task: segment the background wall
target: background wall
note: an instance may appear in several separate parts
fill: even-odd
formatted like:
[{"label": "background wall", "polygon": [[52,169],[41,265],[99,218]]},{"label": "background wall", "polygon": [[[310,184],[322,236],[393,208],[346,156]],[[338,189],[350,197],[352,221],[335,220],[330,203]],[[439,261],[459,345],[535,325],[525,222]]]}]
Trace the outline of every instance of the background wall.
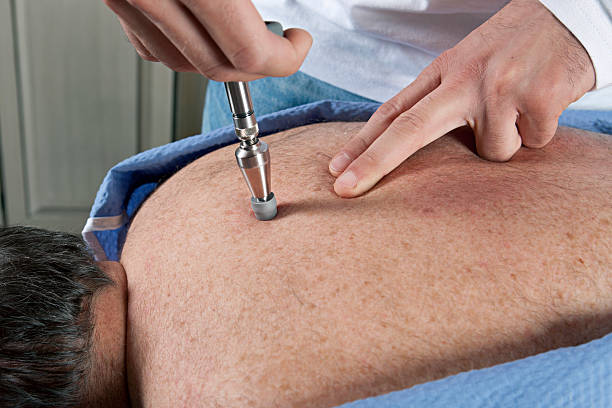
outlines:
[{"label": "background wall", "polygon": [[7,224],[25,224],[78,232],[84,224],[98,187],[108,169],[121,160],[143,150],[194,134],[199,133],[206,80],[196,74],[175,74],[161,65],[140,60],[121,30],[117,20],[100,0],[0,0],[0,169],[1,181],[0,222]]}]

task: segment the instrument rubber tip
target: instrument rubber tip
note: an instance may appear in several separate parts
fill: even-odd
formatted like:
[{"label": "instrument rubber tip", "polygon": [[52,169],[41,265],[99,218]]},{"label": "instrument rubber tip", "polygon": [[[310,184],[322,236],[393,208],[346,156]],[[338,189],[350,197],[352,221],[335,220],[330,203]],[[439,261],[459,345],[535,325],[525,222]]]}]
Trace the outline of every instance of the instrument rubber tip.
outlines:
[{"label": "instrument rubber tip", "polygon": [[277,214],[277,202],[275,197],[273,193],[270,193],[271,197],[266,201],[260,201],[254,198],[251,198],[251,206],[254,212],[255,216],[258,220],[263,221],[272,220]]}]

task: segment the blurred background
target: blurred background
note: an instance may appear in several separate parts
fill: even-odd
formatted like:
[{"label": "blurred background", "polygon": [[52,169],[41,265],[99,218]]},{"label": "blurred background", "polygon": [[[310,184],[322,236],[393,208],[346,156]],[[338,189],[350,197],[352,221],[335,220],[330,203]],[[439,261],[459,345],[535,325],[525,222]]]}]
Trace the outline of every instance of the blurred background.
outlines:
[{"label": "blurred background", "polygon": [[116,18],[101,0],[0,0],[0,225],[24,224],[79,233],[85,223],[98,188],[109,168],[123,159],[143,150],[199,133],[206,83],[203,77],[193,74],[174,73],[160,64],[149,63],[140,59],[125,36]]}]

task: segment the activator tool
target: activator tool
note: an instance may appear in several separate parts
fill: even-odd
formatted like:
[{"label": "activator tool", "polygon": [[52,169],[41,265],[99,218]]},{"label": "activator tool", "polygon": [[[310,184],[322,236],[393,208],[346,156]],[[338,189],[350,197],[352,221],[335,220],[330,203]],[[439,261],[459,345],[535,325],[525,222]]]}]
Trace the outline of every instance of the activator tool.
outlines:
[{"label": "activator tool", "polygon": [[[273,219],[277,213],[277,203],[274,194],[271,190],[271,178],[270,155],[268,145],[259,139],[259,131],[254,112],[248,82],[225,82],[225,88],[233,118],[235,132],[240,142],[239,146],[235,152],[236,160],[251,193],[251,206],[257,219],[263,221]],[[283,32],[282,26],[276,22],[266,22],[268,29],[282,36]]]}]

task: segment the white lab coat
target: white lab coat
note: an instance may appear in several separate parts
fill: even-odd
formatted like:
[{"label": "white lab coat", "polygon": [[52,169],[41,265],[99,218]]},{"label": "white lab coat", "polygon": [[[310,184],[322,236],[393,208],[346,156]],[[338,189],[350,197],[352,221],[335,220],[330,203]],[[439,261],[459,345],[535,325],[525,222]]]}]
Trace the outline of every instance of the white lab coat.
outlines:
[{"label": "white lab coat", "polygon": [[[438,55],[455,44],[504,6],[509,0],[253,0],[263,19],[280,21],[285,27],[301,27],[307,29],[314,37],[313,47],[301,70],[319,79],[357,94],[380,101],[386,101],[407,85]],[[540,0],[581,42],[591,57],[596,71],[597,91],[591,92],[574,104],[573,108],[612,110],[612,52],[612,0]]]}]

